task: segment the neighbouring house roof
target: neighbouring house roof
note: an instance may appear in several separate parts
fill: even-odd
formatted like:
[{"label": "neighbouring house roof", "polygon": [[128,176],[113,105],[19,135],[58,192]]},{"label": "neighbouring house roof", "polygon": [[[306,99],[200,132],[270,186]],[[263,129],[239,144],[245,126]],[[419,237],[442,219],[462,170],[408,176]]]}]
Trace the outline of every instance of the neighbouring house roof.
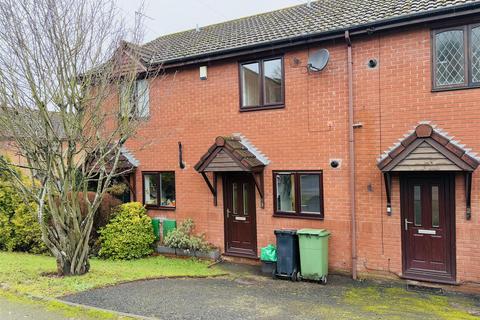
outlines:
[{"label": "neighbouring house roof", "polygon": [[[64,140],[67,138],[65,130],[61,116],[56,112],[49,112],[50,117],[49,117],[52,124],[52,128],[54,132],[60,140]],[[5,140],[12,140],[12,134],[7,131],[1,130],[6,128],[0,128],[0,139]],[[32,127],[39,127],[36,129],[43,131],[45,124],[39,121],[33,120],[31,121]],[[31,119],[35,119],[38,111],[31,109],[27,111],[26,115],[30,117],[31,113]],[[16,117],[16,114],[10,114],[10,117]],[[16,112],[13,109],[9,112]],[[4,112],[3,110],[0,112]]]},{"label": "neighbouring house roof", "polygon": [[143,62],[156,64],[163,63],[167,64],[180,61],[193,60],[200,57],[216,55],[222,53],[237,51],[247,48],[265,46],[267,50],[273,43],[287,43],[292,44],[295,40],[318,37],[334,33],[342,36],[345,30],[354,30],[363,28],[371,31],[380,26],[422,18],[431,18],[441,14],[452,13],[458,14],[463,11],[471,10],[480,8],[480,1],[476,0],[321,0],[305,4],[225,22],[163,36],[141,46],[130,45],[132,50],[136,50]]},{"label": "neighbouring house roof", "polygon": [[201,158],[194,168],[199,172],[229,172],[233,171],[254,172],[262,171],[269,160],[244,137],[239,135],[231,135],[233,136],[221,137],[216,137],[215,142]]},{"label": "neighbouring house roof", "polygon": [[473,171],[480,165],[480,160],[475,153],[468,149],[450,136],[446,132],[427,122],[422,122],[416,128],[405,135],[404,138],[387,150],[383,154],[378,160],[378,168],[384,172],[397,171]]}]

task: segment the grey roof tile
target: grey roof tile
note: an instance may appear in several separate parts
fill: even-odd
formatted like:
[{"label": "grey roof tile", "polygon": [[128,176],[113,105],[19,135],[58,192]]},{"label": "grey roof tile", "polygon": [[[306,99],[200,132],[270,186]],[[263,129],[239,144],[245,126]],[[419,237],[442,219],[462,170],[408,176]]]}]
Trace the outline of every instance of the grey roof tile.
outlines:
[{"label": "grey roof tile", "polygon": [[140,56],[145,62],[159,63],[191,58],[199,55],[214,54],[221,51],[268,43],[306,35],[335,31],[362,25],[419,13],[471,3],[480,3],[478,0],[322,0],[312,2],[309,6],[305,4],[243,18],[203,27],[199,31],[195,29],[162,36],[141,46]]}]

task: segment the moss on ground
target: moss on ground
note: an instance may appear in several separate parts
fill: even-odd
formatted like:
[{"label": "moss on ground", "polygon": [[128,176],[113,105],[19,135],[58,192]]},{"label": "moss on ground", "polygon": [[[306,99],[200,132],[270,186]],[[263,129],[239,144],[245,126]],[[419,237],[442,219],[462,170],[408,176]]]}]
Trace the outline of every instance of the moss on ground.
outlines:
[{"label": "moss on ground", "polygon": [[470,300],[460,297],[431,295],[408,291],[400,287],[390,287],[371,286],[367,287],[360,287],[349,289],[345,295],[344,302],[348,305],[361,308],[362,311],[390,319],[403,319],[407,316],[410,319],[447,319],[468,320],[479,319],[479,317],[469,312],[475,308]]}]

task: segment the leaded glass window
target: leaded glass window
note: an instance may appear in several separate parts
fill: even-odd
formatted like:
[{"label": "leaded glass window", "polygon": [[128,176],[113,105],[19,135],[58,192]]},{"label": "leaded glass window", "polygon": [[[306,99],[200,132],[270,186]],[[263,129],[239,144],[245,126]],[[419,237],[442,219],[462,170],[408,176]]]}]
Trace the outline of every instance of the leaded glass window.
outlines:
[{"label": "leaded glass window", "polygon": [[479,26],[472,28],[471,35],[471,50],[472,70],[472,82],[476,83],[480,82],[480,26]]},{"label": "leaded glass window", "polygon": [[435,63],[436,73],[436,86],[445,86],[463,84],[465,81],[465,65],[464,30],[450,30],[448,31],[444,31],[436,34],[435,39],[435,43],[436,59]]},{"label": "leaded glass window", "polygon": [[467,25],[446,29],[433,31],[433,89],[438,90],[454,88],[464,88],[480,86],[480,24],[474,25]]}]

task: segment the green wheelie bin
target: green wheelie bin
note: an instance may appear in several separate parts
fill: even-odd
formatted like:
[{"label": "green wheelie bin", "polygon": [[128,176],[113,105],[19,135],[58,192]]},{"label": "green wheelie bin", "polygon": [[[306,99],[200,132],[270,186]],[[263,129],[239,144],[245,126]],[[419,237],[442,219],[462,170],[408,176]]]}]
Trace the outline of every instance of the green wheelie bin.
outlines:
[{"label": "green wheelie bin", "polygon": [[312,280],[321,282],[323,284],[327,284],[328,268],[328,240],[331,233],[325,229],[303,229],[296,231],[299,238],[301,274],[302,279]]},{"label": "green wheelie bin", "polygon": [[161,219],[155,217],[151,219],[153,230],[153,232],[157,241],[160,240],[160,231]]},{"label": "green wheelie bin", "polygon": [[163,222],[163,238],[171,231],[175,229],[176,229],[176,220],[169,219],[165,219]]}]

